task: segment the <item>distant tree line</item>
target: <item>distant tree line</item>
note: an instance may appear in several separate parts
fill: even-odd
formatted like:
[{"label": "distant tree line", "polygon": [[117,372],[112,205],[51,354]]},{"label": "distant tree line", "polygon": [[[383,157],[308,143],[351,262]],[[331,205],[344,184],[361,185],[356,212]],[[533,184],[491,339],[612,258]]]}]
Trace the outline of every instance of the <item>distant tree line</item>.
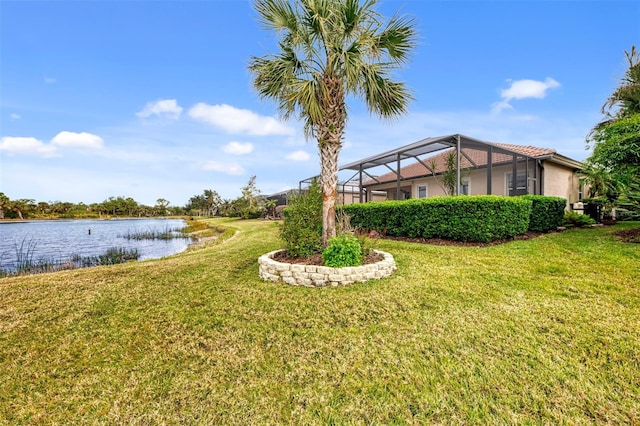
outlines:
[{"label": "distant tree line", "polygon": [[239,217],[247,219],[263,217],[268,214],[268,209],[270,203],[261,193],[256,184],[256,176],[251,176],[246,185],[241,188],[241,196],[235,199],[222,199],[216,191],[210,189],[204,190],[203,194],[191,197],[184,208],[185,214],[193,216],[199,216],[210,217],[214,216]]},{"label": "distant tree line", "polygon": [[94,218],[109,217],[150,217],[181,216],[185,215],[206,217],[221,216],[249,218],[256,218],[268,215],[273,203],[261,196],[261,192],[256,186],[256,176],[251,176],[247,184],[241,188],[241,196],[232,200],[222,199],[216,190],[205,189],[202,194],[192,196],[184,207],[170,206],[170,201],[160,197],[153,206],[144,205],[129,197],[110,197],[103,202],[90,204],[65,202],[60,201],[38,202],[32,199],[11,199],[0,191],[0,219]]},{"label": "distant tree line", "polygon": [[130,197],[110,197],[103,202],[90,204],[55,201],[46,202],[42,201],[38,202],[32,199],[20,199],[12,200],[0,191],[0,219],[59,218],[89,218],[112,217],[152,217],[184,215],[184,207],[169,206],[169,201],[159,198],[154,206],[150,206],[139,203]]}]

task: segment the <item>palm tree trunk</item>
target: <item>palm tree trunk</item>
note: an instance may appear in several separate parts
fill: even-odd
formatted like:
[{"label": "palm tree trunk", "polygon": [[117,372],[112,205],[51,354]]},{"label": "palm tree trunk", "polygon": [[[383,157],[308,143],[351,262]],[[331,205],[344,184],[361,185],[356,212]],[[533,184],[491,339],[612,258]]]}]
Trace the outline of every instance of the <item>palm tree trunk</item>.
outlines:
[{"label": "palm tree trunk", "polygon": [[323,219],[322,244],[326,247],[330,238],[335,237],[336,233],[336,224],[335,205],[337,197],[337,180],[339,151],[341,147],[340,143],[325,143],[320,146],[321,166],[320,180],[323,196],[322,221]]},{"label": "palm tree trunk", "polygon": [[320,180],[323,196],[322,218],[323,222],[322,243],[325,248],[328,244],[329,239],[336,236],[336,224],[335,205],[337,197],[338,169],[339,153],[342,145],[342,141],[346,119],[346,109],[344,97],[344,90],[341,80],[334,76],[327,74],[322,78],[326,91],[320,101],[324,115],[321,121],[317,126],[317,135],[321,161],[321,167]]}]

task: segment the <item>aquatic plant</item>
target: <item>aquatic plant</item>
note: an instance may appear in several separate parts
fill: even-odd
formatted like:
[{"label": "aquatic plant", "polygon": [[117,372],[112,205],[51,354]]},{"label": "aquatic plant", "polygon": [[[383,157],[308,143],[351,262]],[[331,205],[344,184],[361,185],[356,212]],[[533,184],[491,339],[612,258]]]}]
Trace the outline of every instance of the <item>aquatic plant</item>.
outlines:
[{"label": "aquatic plant", "polygon": [[16,262],[15,267],[18,272],[28,270],[32,267],[33,263],[33,256],[38,242],[32,239],[23,238],[19,245],[15,243]]},{"label": "aquatic plant", "polygon": [[121,247],[117,247],[109,248],[105,253],[94,256],[83,256],[76,254],[64,259],[46,258],[41,258],[37,260],[33,261],[33,251],[35,244],[27,243],[26,248],[24,242],[21,245],[19,260],[16,268],[0,268],[0,278],[12,276],[37,274],[97,266],[106,265],[113,265],[139,259],[140,255],[137,249],[128,249]]},{"label": "aquatic plant", "polygon": [[145,231],[132,231],[128,230],[126,234],[118,234],[117,237],[122,238],[129,240],[168,240],[178,238],[192,238],[185,234],[181,229],[177,228],[171,228],[167,226],[163,230],[149,229]]},{"label": "aquatic plant", "polygon": [[118,264],[133,260],[139,259],[140,255],[137,249],[128,249],[121,247],[114,247],[108,249],[105,253],[95,256],[86,256],[82,257],[77,255],[72,258],[73,262],[81,267],[87,267]]}]

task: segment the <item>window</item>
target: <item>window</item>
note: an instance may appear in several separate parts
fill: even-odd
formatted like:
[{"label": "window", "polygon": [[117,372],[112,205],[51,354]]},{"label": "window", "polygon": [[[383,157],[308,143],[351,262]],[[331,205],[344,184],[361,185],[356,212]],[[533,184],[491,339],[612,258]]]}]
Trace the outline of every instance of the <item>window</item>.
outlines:
[{"label": "window", "polygon": [[526,172],[517,172],[517,189],[514,194],[513,188],[513,184],[512,173],[508,173],[505,175],[506,179],[506,186],[508,191],[508,195],[524,195],[528,193],[527,188],[527,176]]},{"label": "window", "polygon": [[461,181],[459,194],[462,195],[470,195],[470,180],[467,176],[467,178],[461,178]]},{"label": "window", "polygon": [[422,186],[418,186],[418,198],[425,198],[428,196],[427,193],[427,186],[425,185],[420,185]]}]

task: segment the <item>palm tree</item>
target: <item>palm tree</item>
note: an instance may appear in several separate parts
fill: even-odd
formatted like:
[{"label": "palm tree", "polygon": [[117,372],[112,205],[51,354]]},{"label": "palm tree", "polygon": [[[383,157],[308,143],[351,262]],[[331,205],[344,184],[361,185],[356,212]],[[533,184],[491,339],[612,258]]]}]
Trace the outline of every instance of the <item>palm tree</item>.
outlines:
[{"label": "palm tree", "polygon": [[587,161],[583,169],[580,173],[581,177],[580,180],[582,184],[586,186],[589,192],[588,198],[600,198],[608,201],[616,198],[617,195],[620,189],[619,184],[612,173],[600,164],[595,164],[591,161]]},{"label": "palm tree", "polygon": [[406,62],[415,42],[416,33],[412,19],[395,16],[385,24],[383,17],[375,10],[376,0],[255,0],[255,8],[262,26],[278,35],[280,52],[251,60],[249,68],[254,77],[253,83],[261,97],[276,100],[283,118],[287,119],[295,116],[303,121],[305,137],[317,139],[321,161],[320,181],[323,194],[323,245],[336,234],[335,205],[337,195],[338,159],[347,118],[346,96],[352,95],[363,99],[369,111],[383,118],[390,118],[405,112],[411,96],[404,84],[391,79],[390,73]]},{"label": "palm tree", "polygon": [[620,85],[606,100],[601,109],[601,113],[605,115],[605,119],[596,125],[589,134],[589,138],[593,138],[597,132],[601,130],[608,125],[620,119],[626,118],[640,113],[640,54],[634,44],[629,51],[625,51],[625,56],[628,63],[628,68],[625,73]]}]

